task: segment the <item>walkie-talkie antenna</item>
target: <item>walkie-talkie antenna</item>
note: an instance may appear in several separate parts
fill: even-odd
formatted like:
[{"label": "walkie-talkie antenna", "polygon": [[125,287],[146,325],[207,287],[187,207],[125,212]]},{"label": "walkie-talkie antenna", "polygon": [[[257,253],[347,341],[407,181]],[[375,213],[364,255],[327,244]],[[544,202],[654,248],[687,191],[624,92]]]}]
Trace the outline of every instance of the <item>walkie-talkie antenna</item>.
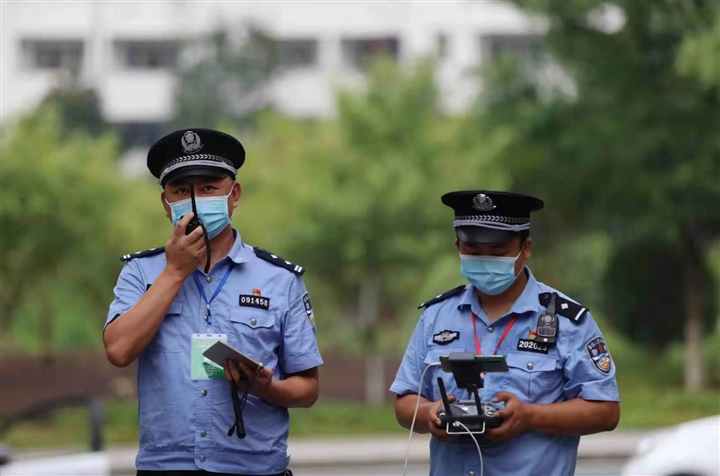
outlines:
[{"label": "walkie-talkie antenna", "polygon": [[194,188],[194,182],[190,180],[191,206],[192,206],[193,218],[188,225],[186,229],[186,234],[190,233],[198,226],[202,228],[206,247],[206,263],[204,271],[207,275],[209,271],[211,260],[210,244],[207,230],[204,224],[200,221],[197,210]]},{"label": "walkie-talkie antenna", "polygon": [[191,199],[192,211],[195,219],[199,220],[197,211],[195,194],[194,189],[194,182],[190,180],[190,187]]}]

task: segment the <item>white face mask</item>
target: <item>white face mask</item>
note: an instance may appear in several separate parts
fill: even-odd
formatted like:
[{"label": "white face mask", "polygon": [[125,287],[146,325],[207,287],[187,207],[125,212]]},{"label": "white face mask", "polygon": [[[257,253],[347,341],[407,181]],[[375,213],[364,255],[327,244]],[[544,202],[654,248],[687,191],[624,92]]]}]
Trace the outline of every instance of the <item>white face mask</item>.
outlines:
[{"label": "white face mask", "polygon": [[[195,198],[199,221],[204,224],[208,234],[208,238],[211,239],[218,235],[221,231],[231,223],[227,201],[232,193],[232,189],[228,195],[220,196]],[[185,199],[180,201],[171,203],[165,200],[170,207],[173,226],[176,227],[181,218],[188,213],[192,212],[192,204],[191,199]]]},{"label": "white face mask", "polygon": [[520,273],[515,274],[515,263],[522,253],[522,248],[520,252],[515,258],[509,257],[483,256],[468,255],[460,254],[461,264],[461,274],[477,289],[484,294],[489,295],[496,295],[500,294],[509,288],[517,278]]}]

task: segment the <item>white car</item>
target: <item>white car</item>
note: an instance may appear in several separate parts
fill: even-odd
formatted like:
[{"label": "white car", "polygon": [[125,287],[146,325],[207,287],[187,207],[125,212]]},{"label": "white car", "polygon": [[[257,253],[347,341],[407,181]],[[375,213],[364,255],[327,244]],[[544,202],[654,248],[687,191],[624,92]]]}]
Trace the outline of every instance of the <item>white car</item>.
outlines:
[{"label": "white car", "polygon": [[0,466],[0,475],[5,476],[111,476],[110,462],[107,453],[101,452],[69,455],[47,457],[15,461]]},{"label": "white car", "polygon": [[712,417],[691,421],[656,432],[641,440],[634,454],[623,468],[621,476],[720,476],[720,414]]}]

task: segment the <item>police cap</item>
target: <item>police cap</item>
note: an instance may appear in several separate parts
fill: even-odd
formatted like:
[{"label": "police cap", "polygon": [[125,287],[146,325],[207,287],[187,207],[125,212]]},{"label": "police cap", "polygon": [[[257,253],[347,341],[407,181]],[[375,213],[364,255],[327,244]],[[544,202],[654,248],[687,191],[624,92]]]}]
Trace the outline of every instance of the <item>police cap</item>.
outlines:
[{"label": "police cap", "polygon": [[168,182],[191,176],[221,177],[230,176],[234,179],[239,168],[243,165],[245,158],[245,151],[241,143],[232,136],[215,130],[199,128],[177,130],[161,138],[150,148],[147,158],[147,167],[163,187]]},{"label": "police cap", "polygon": [[465,242],[474,243],[504,243],[514,238],[518,232],[530,229],[530,213],[541,210],[544,205],[543,201],[534,197],[517,193],[479,190],[450,192],[442,196],[442,202],[453,209],[455,214],[454,225],[458,239]]}]

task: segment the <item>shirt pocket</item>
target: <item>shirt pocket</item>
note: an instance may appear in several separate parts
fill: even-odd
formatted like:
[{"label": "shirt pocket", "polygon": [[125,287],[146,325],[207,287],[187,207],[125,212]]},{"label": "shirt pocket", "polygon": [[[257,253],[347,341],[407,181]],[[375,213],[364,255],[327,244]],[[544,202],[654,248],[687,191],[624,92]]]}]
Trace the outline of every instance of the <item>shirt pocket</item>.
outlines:
[{"label": "shirt pocket", "polygon": [[522,352],[513,352],[506,355],[508,370],[503,382],[503,390],[513,394],[526,403],[537,403],[541,401],[550,403],[555,400],[553,396],[562,391],[562,370],[557,368],[557,361],[555,357]]},{"label": "shirt pocket", "polygon": [[237,309],[232,311],[230,315],[231,327],[228,338],[229,344],[256,361],[267,364],[269,355],[274,353],[279,346],[280,340],[280,332],[274,314],[264,310],[246,309]]},{"label": "shirt pocket", "polygon": [[[427,367],[425,374],[422,395],[427,398],[430,392],[432,401],[438,401],[442,398],[437,381],[438,377],[442,378],[447,392],[453,394],[460,400],[459,390],[452,374],[444,372],[439,364],[440,357],[455,352],[465,352],[465,349],[461,347],[449,347],[444,346],[437,348],[429,348],[425,357],[423,370]],[[427,368],[430,364],[436,364],[435,366]]]},{"label": "shirt pocket", "polygon": [[149,352],[180,352],[181,348],[181,343],[179,335],[180,331],[180,322],[183,314],[184,306],[182,302],[173,302],[168,309],[164,319],[154,338],[148,348]]}]

